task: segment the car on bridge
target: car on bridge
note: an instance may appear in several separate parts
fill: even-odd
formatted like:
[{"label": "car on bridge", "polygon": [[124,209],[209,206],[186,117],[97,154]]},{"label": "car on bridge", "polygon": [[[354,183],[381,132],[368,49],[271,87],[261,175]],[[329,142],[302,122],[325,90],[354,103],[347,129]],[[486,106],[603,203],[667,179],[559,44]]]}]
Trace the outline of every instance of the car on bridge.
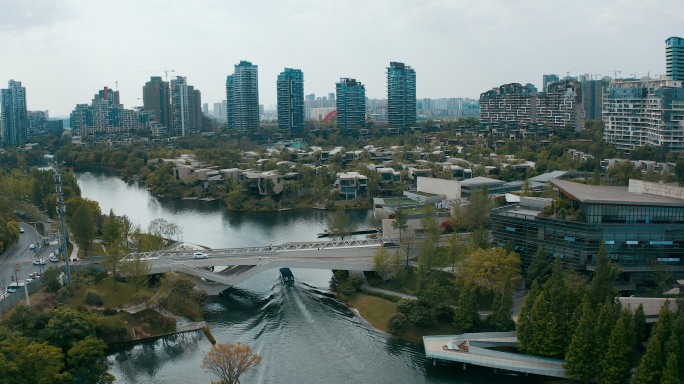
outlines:
[{"label": "car on bridge", "polygon": [[33,264],[36,265],[45,265],[46,263],[47,262],[43,259],[37,259],[33,261]]},{"label": "car on bridge", "polygon": [[204,259],[208,258],[208,255],[205,253],[199,252],[197,252],[193,254],[193,259]]},{"label": "car on bridge", "polygon": [[51,253],[48,258],[50,260],[48,261],[55,262],[59,262],[59,258],[53,253]]}]

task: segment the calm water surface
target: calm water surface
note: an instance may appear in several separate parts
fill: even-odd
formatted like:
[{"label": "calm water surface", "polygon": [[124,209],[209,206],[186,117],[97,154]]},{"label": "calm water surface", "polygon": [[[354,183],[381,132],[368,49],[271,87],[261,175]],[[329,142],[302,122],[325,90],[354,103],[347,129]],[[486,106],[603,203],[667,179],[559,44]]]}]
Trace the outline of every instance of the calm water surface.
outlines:
[{"label": "calm water surface", "polygon": [[[264,358],[257,371],[243,377],[246,383],[531,383],[533,378],[498,374],[469,367],[466,372],[458,365],[439,365],[435,367],[425,359],[422,345],[402,341],[377,332],[363,323],[331,293],[328,287],[332,271],[293,269],[297,284],[286,288],[278,281],[278,271],[266,271],[213,299],[204,309],[204,316],[218,342],[225,343],[240,341],[251,345]],[[312,210],[275,213],[237,213],[228,211],[222,202],[184,201],[152,197],[144,187],[104,174],[86,172],[77,175],[83,196],[99,202],[104,213],[112,207],[117,214],[125,214],[145,228],[155,218],[164,218],[182,226],[184,241],[216,248],[279,244],[286,242],[316,240],[316,234],[325,229],[330,212]],[[201,359],[212,346],[201,332],[192,332],[143,343],[109,355],[111,371],[117,378],[117,383],[207,383],[218,378],[201,370]],[[363,222],[369,211],[352,212],[353,220]]]}]

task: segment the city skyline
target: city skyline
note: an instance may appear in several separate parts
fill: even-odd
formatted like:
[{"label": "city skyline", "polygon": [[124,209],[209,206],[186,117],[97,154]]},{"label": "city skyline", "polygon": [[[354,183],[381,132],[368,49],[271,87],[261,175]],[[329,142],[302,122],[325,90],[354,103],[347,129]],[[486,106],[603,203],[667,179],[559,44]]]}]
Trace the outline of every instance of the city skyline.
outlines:
[{"label": "city skyline", "polygon": [[[19,80],[27,89],[28,110],[50,110],[53,117],[68,115],[75,105],[88,102],[93,92],[106,86],[118,89],[127,108],[141,105],[141,87],[153,76],[165,76],[164,69],[175,70],[168,75],[190,78],[209,104],[224,100],[226,76],[230,74],[234,63],[247,59],[260,67],[260,100],[263,105],[276,104],[276,76],[286,67],[301,69],[307,78],[305,94],[326,94],[334,91],[335,82],[342,77],[355,78],[367,85],[368,98],[382,98],[386,91],[386,66],[391,61],[408,62],[417,72],[417,98],[465,97],[476,98],[481,93],[505,83],[532,83],[541,88],[541,75],[551,73],[576,75],[587,72],[610,76],[616,68],[625,77],[629,74],[665,74],[665,39],[683,34],[678,16],[684,9],[684,4],[665,0],[660,6],[634,1],[621,2],[617,5],[582,1],[565,4],[550,4],[538,1],[476,3],[457,1],[411,3],[365,2],[349,1],[323,4],[304,0],[263,4],[226,4],[206,1],[189,4],[170,2],[100,4],[78,0],[67,2],[44,0],[37,4],[0,0],[4,3],[0,26],[5,38],[0,44],[6,64],[0,68],[0,81]],[[92,33],[101,29],[103,19],[120,24],[115,33]],[[639,19],[659,19],[651,29],[633,28]],[[353,29],[343,31],[329,27],[345,20],[355,20]],[[381,30],[402,30],[403,39],[387,39]],[[218,41],[232,41],[230,50],[219,49]],[[334,55],[335,47],[344,47],[344,55]],[[561,16],[574,22],[562,23],[553,22]],[[180,21],[186,26],[182,32],[176,28]],[[63,87],[64,79],[69,79],[70,87]],[[59,99],[51,93],[60,88]]]}]

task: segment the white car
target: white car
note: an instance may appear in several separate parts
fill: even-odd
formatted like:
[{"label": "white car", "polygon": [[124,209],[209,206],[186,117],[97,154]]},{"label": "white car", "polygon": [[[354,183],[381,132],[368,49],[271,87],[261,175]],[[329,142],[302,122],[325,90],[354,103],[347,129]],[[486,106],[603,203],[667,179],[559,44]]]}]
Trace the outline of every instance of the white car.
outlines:
[{"label": "white car", "polygon": [[51,253],[48,258],[49,261],[54,262],[59,262],[59,258],[53,253]]},{"label": "white car", "polygon": [[31,250],[34,250],[36,247],[37,246],[33,243],[32,242],[29,246],[30,251]]},{"label": "white car", "polygon": [[33,261],[33,264],[36,265],[45,265],[46,263],[47,262],[43,259],[37,259]]},{"label": "white car", "polygon": [[197,252],[193,254],[193,259],[204,259],[208,258],[207,254],[199,252]]},{"label": "white car", "polygon": [[25,232],[24,228],[21,228],[20,226],[20,233],[25,233]]}]

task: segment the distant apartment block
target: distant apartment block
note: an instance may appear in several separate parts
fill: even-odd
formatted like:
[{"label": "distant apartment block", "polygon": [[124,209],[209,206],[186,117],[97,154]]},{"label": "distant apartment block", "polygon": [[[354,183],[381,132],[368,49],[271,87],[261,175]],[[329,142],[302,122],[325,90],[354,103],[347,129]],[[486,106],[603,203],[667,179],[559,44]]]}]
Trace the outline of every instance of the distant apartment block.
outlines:
[{"label": "distant apartment block", "polygon": [[670,79],[678,81],[684,81],[684,39],[679,37],[671,37],[666,40],[666,69],[667,75]]},{"label": "distant apartment block", "polygon": [[339,83],[336,84],[337,125],[340,127],[352,128],[357,127],[363,127],[365,123],[365,87],[362,83],[350,78],[341,78]]},{"label": "distant apartment block", "polygon": [[302,71],[298,69],[285,68],[283,72],[279,74],[277,81],[277,102],[278,130],[282,132],[288,132],[294,135],[300,135],[304,125],[304,77]]},{"label": "distant apartment block", "polygon": [[479,100],[466,98],[443,98],[437,99],[425,98],[423,99],[417,99],[416,105],[418,115],[424,117],[452,116],[467,117],[473,117],[478,118],[480,115],[480,111]]},{"label": "distant apartment block", "polygon": [[154,113],[156,120],[167,129],[171,129],[171,100],[169,86],[169,82],[163,81],[161,77],[155,76],[150,79],[143,87],[143,107],[144,111],[149,111]]},{"label": "distant apartment block", "polygon": [[388,95],[387,112],[388,124],[400,128],[407,129],[416,124],[416,75],[414,69],[399,62],[391,62],[387,70],[387,89]]},{"label": "distant apartment block", "polygon": [[610,80],[607,78],[599,80],[583,79],[580,83],[582,92],[582,96],[584,104],[584,120],[602,120],[603,94],[610,84]]},{"label": "distant apartment block", "polygon": [[258,86],[258,67],[247,61],[241,61],[235,66],[234,74],[227,77],[226,86],[227,105],[226,106],[226,116],[229,129],[244,133],[255,130],[259,128],[259,115],[260,117]]},{"label": "distant apartment block", "polygon": [[647,144],[661,148],[665,152],[684,152],[684,89],[681,81],[666,79],[659,80],[630,80],[613,82],[603,95],[603,121],[605,126],[604,137],[606,141],[615,145],[617,149],[628,152]]},{"label": "distant apartment block", "polygon": [[50,120],[48,111],[27,111],[28,125],[28,138],[42,137],[50,135],[60,136],[63,132],[63,120]]},{"label": "distant apartment block", "polygon": [[189,126],[189,133],[196,133],[201,131],[203,126],[201,94],[200,90],[196,89],[192,86],[187,86],[188,98]]},{"label": "distant apartment block", "polygon": [[548,84],[545,92],[537,92],[536,88],[530,84],[523,86],[517,83],[507,84],[481,94],[480,99],[480,119],[482,124],[519,125],[540,125],[555,129],[560,129],[570,126],[576,131],[581,131],[583,127],[583,118],[584,106],[580,84],[573,80],[565,80]]},{"label": "distant apartment block", "polygon": [[27,114],[26,93],[25,87],[22,87],[19,81],[10,80],[8,83],[8,89],[1,89],[1,115],[2,141],[5,145],[18,146],[25,144],[27,142],[29,125]]},{"label": "distant apartment block", "polygon": [[70,116],[70,126],[74,134],[99,141],[113,138],[117,136],[131,136],[136,130],[143,129],[147,130],[156,135],[165,133],[165,128],[158,123],[153,112],[149,111],[125,109],[123,105],[118,103],[118,92],[113,92],[107,87],[94,95],[91,104],[78,104]]},{"label": "distant apartment block", "polygon": [[549,75],[543,75],[543,88],[541,89],[545,90],[550,83],[556,82],[560,81],[559,75],[551,74]]}]

